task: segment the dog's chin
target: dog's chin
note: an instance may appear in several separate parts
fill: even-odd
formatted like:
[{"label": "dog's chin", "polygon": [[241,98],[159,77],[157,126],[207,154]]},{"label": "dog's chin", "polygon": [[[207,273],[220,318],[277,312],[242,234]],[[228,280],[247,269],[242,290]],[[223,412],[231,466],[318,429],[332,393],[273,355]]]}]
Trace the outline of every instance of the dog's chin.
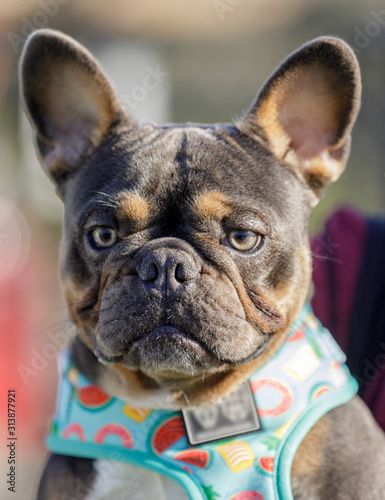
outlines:
[{"label": "dog's chin", "polygon": [[140,371],[159,379],[172,380],[188,379],[202,372],[209,373],[215,371],[223,365],[220,359],[216,356],[199,340],[174,326],[166,325],[160,325],[150,332],[141,336],[130,344],[123,354],[106,353],[104,349],[95,349],[94,353],[100,362],[104,364],[119,365],[131,370]]},{"label": "dog's chin", "polygon": [[262,341],[260,345],[249,355],[240,360],[227,360],[220,358],[216,352],[212,352],[203,342],[174,326],[166,325],[160,325],[150,332],[133,341],[124,353],[115,355],[106,353],[100,350],[93,351],[101,363],[121,366],[130,370],[139,371],[154,379],[163,386],[171,387],[186,387],[194,383],[202,375],[207,381],[210,376],[214,376],[235,366],[252,360],[262,353],[268,344],[267,335]]},{"label": "dog's chin", "polygon": [[130,369],[139,370],[149,375],[167,379],[179,379],[188,378],[195,374],[205,371],[211,371],[221,365],[220,360],[212,353],[208,349],[204,344],[194,337],[187,334],[176,327],[162,324],[146,335],[142,336],[131,344],[128,350],[124,355],[121,364]]}]

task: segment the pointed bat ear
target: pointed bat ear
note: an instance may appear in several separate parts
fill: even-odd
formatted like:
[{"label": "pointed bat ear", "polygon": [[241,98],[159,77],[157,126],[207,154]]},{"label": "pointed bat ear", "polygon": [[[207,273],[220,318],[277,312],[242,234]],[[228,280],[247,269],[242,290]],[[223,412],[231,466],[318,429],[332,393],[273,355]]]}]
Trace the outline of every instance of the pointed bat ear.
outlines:
[{"label": "pointed bat ear", "polygon": [[20,78],[21,96],[24,108],[34,130],[36,148],[43,167],[54,182],[59,183],[81,163],[82,159],[98,147],[111,127],[123,114],[117,94],[101,66],[97,61],[86,49],[71,38],[55,30],[43,29],[34,32],[27,40],[22,55],[20,65]]},{"label": "pointed bat ear", "polygon": [[355,55],[348,45],[340,39],[329,37],[322,37],[308,43],[288,57],[270,78],[263,88],[249,112],[237,126],[243,132],[264,142],[269,149],[280,161],[301,173],[310,186],[319,197],[327,185],[338,178],[344,169],[350,151],[350,134],[359,110],[361,94],[361,85],[359,67]]}]

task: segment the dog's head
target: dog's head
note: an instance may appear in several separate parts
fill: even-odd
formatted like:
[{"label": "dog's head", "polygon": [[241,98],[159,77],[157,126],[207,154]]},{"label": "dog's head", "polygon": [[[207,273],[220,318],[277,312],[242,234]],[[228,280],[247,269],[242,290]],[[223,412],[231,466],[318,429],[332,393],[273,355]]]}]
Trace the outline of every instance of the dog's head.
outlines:
[{"label": "dog's head", "polygon": [[[308,217],[326,186],[340,176],[349,152],[350,134],[360,103],[360,77],[355,55],[343,41],[333,38],[318,38],[291,55],[269,79],[246,116],[235,124],[201,125],[138,125],[122,107],[116,93],[97,61],[74,40],[51,30],[39,30],[30,37],[24,49],[21,64],[22,99],[35,133],[36,147],[42,163],[66,205],[61,258],[61,276],[70,315],[89,354],[89,361],[97,359],[106,364],[98,368],[98,376],[106,386],[116,372],[115,392],[143,394],[150,390],[165,389],[178,396],[182,390],[193,401],[214,399],[224,395],[278,347],[306,300],[311,278],[311,262],[308,239]],[[122,379],[130,382],[122,390]]]}]

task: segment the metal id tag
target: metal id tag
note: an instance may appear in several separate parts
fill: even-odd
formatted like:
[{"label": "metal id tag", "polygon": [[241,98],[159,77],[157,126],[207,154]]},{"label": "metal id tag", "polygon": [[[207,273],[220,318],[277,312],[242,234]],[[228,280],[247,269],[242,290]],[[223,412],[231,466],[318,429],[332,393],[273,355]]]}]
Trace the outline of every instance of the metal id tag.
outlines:
[{"label": "metal id tag", "polygon": [[261,427],[256,408],[251,388],[249,383],[244,383],[231,395],[218,404],[205,404],[191,410],[183,410],[183,415],[189,441],[191,445],[195,445],[217,440],[225,439],[237,435],[260,430]]}]

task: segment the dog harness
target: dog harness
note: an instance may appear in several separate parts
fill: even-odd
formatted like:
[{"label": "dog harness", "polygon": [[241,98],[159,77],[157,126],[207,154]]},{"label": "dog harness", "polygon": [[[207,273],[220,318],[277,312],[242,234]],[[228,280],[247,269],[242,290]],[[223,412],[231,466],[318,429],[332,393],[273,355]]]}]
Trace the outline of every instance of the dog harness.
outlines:
[{"label": "dog harness", "polygon": [[284,343],[274,356],[251,376],[249,380],[261,425],[260,430],[219,441],[193,446],[189,445],[181,411],[136,409],[121,399],[111,397],[89,381],[72,365],[68,351],[62,351],[60,358],[61,380],[56,411],[47,440],[47,446],[51,452],[73,456],[126,462],[156,472],[177,482],[184,489],[191,500],[293,500],[290,479],[292,460],[302,440],[318,420],[331,409],[349,401],[357,392],[358,385],[344,363],[346,358],[327,329],[322,327],[307,303]]}]

